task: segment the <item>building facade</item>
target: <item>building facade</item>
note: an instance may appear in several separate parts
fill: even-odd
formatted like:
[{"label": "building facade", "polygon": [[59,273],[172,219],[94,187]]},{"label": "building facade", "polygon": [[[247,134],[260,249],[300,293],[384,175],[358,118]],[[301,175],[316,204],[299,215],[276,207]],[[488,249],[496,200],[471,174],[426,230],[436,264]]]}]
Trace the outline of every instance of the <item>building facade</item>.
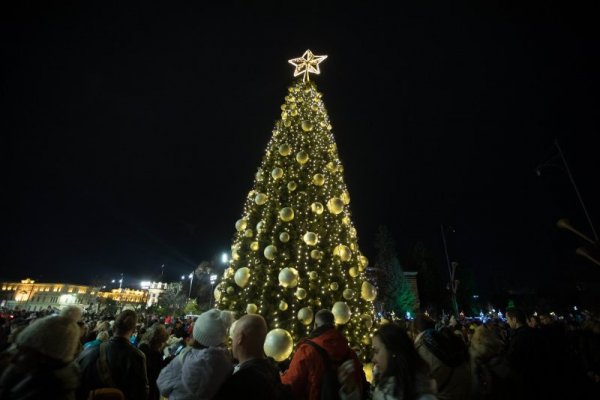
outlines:
[{"label": "building facade", "polygon": [[[121,309],[125,307],[137,309],[155,304],[162,293],[170,288],[173,284],[157,282],[152,282],[149,287],[138,290],[125,288],[108,290],[102,290],[98,287],[64,283],[40,283],[30,279],[25,279],[18,282],[0,282],[0,306],[9,309],[19,309],[27,311],[59,310],[69,305],[77,305],[89,312],[101,312],[109,302],[114,302]],[[181,285],[176,282],[174,285]]]}]

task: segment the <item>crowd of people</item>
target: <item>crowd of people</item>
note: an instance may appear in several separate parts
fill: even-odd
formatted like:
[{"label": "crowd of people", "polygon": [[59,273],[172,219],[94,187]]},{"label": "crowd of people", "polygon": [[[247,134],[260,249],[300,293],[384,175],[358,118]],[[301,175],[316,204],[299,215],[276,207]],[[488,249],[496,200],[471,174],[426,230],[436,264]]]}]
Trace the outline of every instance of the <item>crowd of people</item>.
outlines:
[{"label": "crowd of people", "polygon": [[450,318],[437,321],[425,314],[417,314],[414,319],[381,323],[373,333],[367,369],[335,323],[334,315],[328,309],[316,312],[313,332],[298,343],[290,362],[278,364],[264,354],[263,347],[269,328],[264,318],[251,313],[236,320],[231,312],[213,309],[202,313],[195,321],[191,318],[160,318],[126,310],[115,316],[85,315],[77,306],[68,306],[59,313],[17,312],[0,319],[0,399],[230,399],[239,398],[264,399],[342,399],[465,400],[575,398],[600,398],[600,322],[588,313],[574,318],[560,319],[553,315],[527,315],[517,307],[506,310],[506,319],[471,320]]}]

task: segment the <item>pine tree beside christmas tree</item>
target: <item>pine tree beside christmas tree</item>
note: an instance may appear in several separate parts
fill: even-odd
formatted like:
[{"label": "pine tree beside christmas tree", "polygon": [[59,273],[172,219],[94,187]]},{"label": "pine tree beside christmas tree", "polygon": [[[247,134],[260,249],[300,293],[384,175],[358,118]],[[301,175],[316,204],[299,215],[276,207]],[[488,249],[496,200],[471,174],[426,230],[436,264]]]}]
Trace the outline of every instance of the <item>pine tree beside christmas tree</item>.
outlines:
[{"label": "pine tree beside christmas tree", "polygon": [[327,56],[315,56],[308,50],[303,57],[289,61],[296,66],[295,75],[303,75],[290,88],[281,109],[281,119],[277,121],[260,167],[256,173],[253,186],[246,199],[242,216],[235,224],[236,232],[233,240],[231,261],[214,293],[218,308],[235,311],[238,316],[248,313],[258,313],[266,319],[270,329],[265,345],[266,354],[281,362],[290,356],[294,343],[309,334],[313,325],[313,316],[320,309],[330,309],[352,346],[360,349],[369,344],[373,318],[373,301],[376,296],[376,289],[366,278],[364,272],[369,260],[359,251],[357,232],[353,225],[349,206],[350,196],[343,179],[343,167],[339,157],[330,122],[320,93],[308,77],[309,72],[319,74],[319,63]]}]

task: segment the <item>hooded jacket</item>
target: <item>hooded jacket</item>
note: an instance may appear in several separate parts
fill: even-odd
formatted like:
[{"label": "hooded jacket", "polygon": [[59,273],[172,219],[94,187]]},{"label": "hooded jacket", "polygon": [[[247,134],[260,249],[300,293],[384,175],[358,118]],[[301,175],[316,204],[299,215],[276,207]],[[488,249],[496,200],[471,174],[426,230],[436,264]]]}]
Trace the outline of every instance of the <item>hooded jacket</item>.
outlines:
[{"label": "hooded jacket", "polygon": [[[289,385],[295,398],[300,399],[316,400],[320,399],[321,382],[323,377],[326,372],[324,363],[321,356],[314,347],[302,340],[298,346],[290,364],[289,368],[281,377],[282,383]],[[355,353],[349,346],[347,339],[333,327],[329,326],[319,327],[311,336],[310,340],[318,345],[326,351],[332,363],[339,367],[344,361],[351,359],[354,360],[355,368],[355,379],[361,389],[364,387],[365,378],[362,366]]]}]

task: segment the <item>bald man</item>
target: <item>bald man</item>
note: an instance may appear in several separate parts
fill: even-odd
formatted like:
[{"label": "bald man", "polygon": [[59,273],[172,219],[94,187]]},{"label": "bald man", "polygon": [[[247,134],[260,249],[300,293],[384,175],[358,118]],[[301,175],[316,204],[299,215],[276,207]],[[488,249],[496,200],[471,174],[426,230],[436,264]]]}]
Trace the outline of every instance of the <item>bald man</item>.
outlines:
[{"label": "bald man", "polygon": [[262,316],[254,314],[248,314],[237,320],[232,328],[232,351],[234,358],[238,360],[239,364],[235,369],[233,374],[221,387],[215,399],[231,399],[235,398],[276,400],[288,398],[287,392],[281,383],[279,371],[273,360],[266,358],[263,351],[263,346],[268,330],[266,322]]}]

